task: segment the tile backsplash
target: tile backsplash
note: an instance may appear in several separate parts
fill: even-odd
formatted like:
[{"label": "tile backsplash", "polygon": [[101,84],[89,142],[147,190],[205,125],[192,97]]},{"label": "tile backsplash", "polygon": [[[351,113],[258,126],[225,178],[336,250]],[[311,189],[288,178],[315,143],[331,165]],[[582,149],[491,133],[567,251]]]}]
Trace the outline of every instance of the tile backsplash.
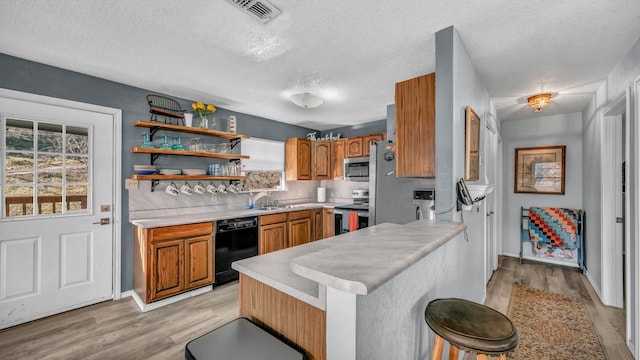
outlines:
[{"label": "tile backsplash", "polygon": [[[133,220],[154,217],[232,210],[238,210],[247,208],[250,193],[234,193],[218,194],[215,202],[210,193],[200,194],[194,193],[190,195],[179,194],[175,196],[165,193],[165,189],[171,182],[162,180],[152,193],[150,181],[139,181],[139,189],[129,190],[129,219]],[[368,182],[351,182],[335,180],[337,181],[286,181],[286,191],[272,191],[271,196],[273,200],[278,200],[281,204],[315,202],[317,201],[317,187],[326,187],[326,201],[336,203],[352,203],[351,190],[356,189],[368,189]],[[173,181],[179,187],[184,185],[184,181]],[[188,181],[193,188],[199,181]],[[256,206],[260,205],[264,198],[257,200]],[[201,182],[206,186],[210,182]],[[216,186],[220,181],[214,181]]]}]

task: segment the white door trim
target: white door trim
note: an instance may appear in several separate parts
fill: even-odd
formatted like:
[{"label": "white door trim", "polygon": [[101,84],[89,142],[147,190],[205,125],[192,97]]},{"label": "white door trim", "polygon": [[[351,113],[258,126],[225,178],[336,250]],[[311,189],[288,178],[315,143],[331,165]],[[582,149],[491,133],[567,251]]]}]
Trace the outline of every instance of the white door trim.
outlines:
[{"label": "white door trim", "polygon": [[121,217],[122,208],[121,204],[122,194],[121,180],[122,144],[122,109],[101,106],[46,96],[6,89],[0,88],[0,97],[11,99],[38,103],[100,113],[111,116],[114,134],[113,173],[113,197],[112,201],[113,227],[113,236],[112,241],[113,247],[113,299],[117,300],[121,298]]},{"label": "white door trim", "polygon": [[[601,202],[602,206],[601,231],[601,263],[602,271],[601,292],[603,304],[620,308],[624,306],[622,275],[622,269],[618,263],[622,256],[622,245],[617,236],[615,219],[617,211],[616,202],[618,201],[616,187],[620,185],[616,183],[618,166],[615,162],[618,144],[616,140],[616,123],[621,122],[621,114],[625,113],[628,98],[627,94],[623,93],[611,102],[602,115],[601,142]],[[626,121],[626,143],[629,147],[629,121]],[[624,161],[628,164],[628,151],[623,154]]]},{"label": "white door trim", "polygon": [[[626,317],[627,323],[627,345],[634,357],[638,357],[638,347],[640,343],[640,293],[640,282],[638,279],[640,272],[640,247],[638,243],[640,228],[638,221],[634,221],[632,225],[630,220],[626,228],[628,232],[626,245],[629,245],[632,237],[635,244],[635,251],[630,253],[627,257],[626,271],[628,275],[626,283],[627,289],[626,297],[627,305]],[[627,168],[627,173],[634,183],[627,181],[628,186],[626,192],[635,194],[632,200],[630,195],[626,198],[630,200],[626,208],[627,216],[637,216],[640,210],[640,167],[638,164],[640,150],[637,142],[640,141],[640,75],[633,80],[631,91],[627,90],[628,98],[631,100],[627,102],[627,127],[629,135],[627,138],[633,140],[628,143],[628,150],[627,155],[630,159],[629,153],[634,154],[633,159],[635,163],[628,163]],[[631,282],[632,274],[635,274],[636,280],[634,283]],[[628,129],[634,129],[633,133]],[[633,339],[630,333],[634,334]]]}]

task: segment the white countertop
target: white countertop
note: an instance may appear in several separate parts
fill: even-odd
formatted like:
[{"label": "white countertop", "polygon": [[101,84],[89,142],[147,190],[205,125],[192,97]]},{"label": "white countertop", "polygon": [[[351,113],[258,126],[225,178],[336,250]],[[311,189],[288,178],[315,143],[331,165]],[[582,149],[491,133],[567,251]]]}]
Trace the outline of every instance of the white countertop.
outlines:
[{"label": "white countertop", "polygon": [[352,237],[346,238],[339,244],[314,253],[296,257],[291,259],[291,267],[293,272],[303,277],[344,292],[361,295],[367,295],[406,269],[432,252],[465,229],[466,225],[459,223],[422,220],[391,228],[385,228],[365,234],[357,232],[349,233]]},{"label": "white countertop", "polygon": [[160,216],[130,220],[133,225],[143,228],[153,228],[178,225],[191,224],[243,217],[266,215],[276,213],[298,211],[319,208],[334,208],[335,206],[344,205],[344,203],[307,203],[303,204],[289,204],[294,207],[288,208],[282,208],[271,210],[247,209],[238,210],[218,211],[190,214],[183,214],[168,216]]},{"label": "white countertop", "polygon": [[382,224],[318,241],[234,262],[232,268],[257,280],[319,308],[325,309],[325,294],[327,286],[352,294],[367,295],[433,251],[466,228],[463,223],[441,222],[422,220],[405,225],[389,224]]}]

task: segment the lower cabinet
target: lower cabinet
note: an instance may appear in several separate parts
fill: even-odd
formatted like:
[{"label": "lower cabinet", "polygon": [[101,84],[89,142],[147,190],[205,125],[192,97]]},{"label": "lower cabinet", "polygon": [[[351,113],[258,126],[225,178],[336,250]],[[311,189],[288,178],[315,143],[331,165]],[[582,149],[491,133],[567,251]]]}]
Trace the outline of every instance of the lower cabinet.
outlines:
[{"label": "lower cabinet", "polygon": [[323,221],[322,224],[322,228],[323,238],[326,238],[335,236],[335,222],[334,209],[330,208],[325,208],[322,212]]},{"label": "lower cabinet", "polygon": [[258,252],[260,255],[290,247],[307,243],[313,240],[312,225],[312,209],[292,212],[263,215],[259,217],[259,229]]},{"label": "lower cabinet", "polygon": [[323,209],[314,209],[313,211],[312,209],[313,215],[313,225],[313,234],[312,241],[315,241],[320,240],[324,238],[323,233]]},{"label": "lower cabinet", "polygon": [[134,271],[134,289],[139,297],[147,303],[174,295],[199,287],[214,283],[214,270],[213,222],[146,229],[136,227],[135,232]]},{"label": "lower cabinet", "polygon": [[289,213],[288,228],[288,246],[290,247],[309,243],[312,239],[312,225],[311,210],[307,210],[303,211],[300,211]]},{"label": "lower cabinet", "polygon": [[258,255],[259,255],[283,249],[287,247],[287,213],[281,213],[277,214],[265,215],[259,217]]}]

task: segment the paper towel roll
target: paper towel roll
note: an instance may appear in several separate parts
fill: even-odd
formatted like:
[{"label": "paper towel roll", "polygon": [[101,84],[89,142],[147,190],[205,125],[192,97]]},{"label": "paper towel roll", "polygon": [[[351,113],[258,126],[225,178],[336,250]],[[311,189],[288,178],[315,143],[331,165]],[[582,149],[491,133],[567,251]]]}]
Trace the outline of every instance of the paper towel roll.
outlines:
[{"label": "paper towel roll", "polygon": [[321,203],[326,201],[326,188],[322,187],[318,187],[320,188],[317,188],[317,202],[319,202]]}]

